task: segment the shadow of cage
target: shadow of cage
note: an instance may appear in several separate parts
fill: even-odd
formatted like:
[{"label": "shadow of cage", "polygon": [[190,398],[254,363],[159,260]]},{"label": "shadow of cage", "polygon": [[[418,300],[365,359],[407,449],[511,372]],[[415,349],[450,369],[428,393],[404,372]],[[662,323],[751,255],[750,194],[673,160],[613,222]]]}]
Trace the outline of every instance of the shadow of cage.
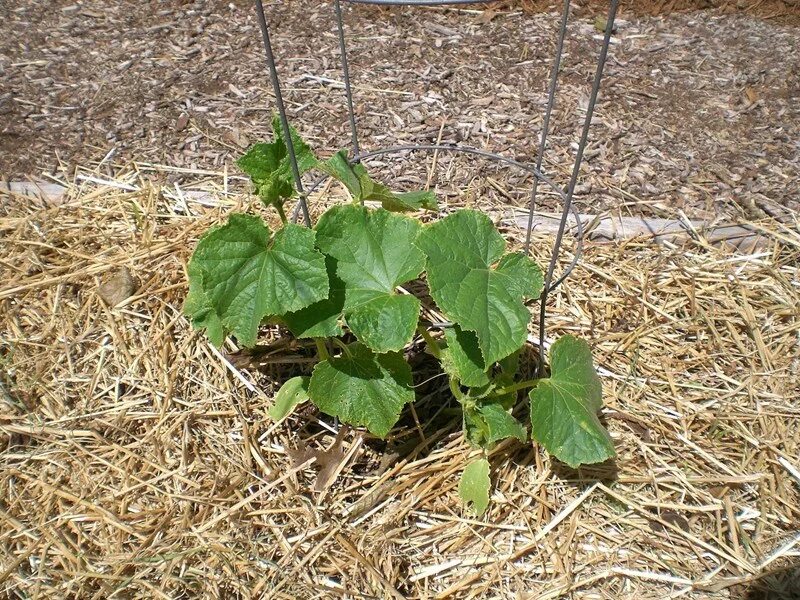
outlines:
[{"label": "shadow of cage", "polygon": [[[549,78],[546,107],[543,115],[536,160],[530,163],[525,163],[488,151],[463,145],[413,144],[383,148],[367,152],[361,151],[347,52],[347,43],[341,3],[387,6],[441,6],[485,3],[485,0],[333,0],[333,18],[337,27],[340,61],[343,77],[351,139],[352,152],[349,160],[351,165],[374,157],[413,152],[451,152],[472,155],[519,169],[533,176],[524,249],[529,254],[538,189],[540,184],[547,186],[561,200],[562,210],[545,277],[544,288],[541,295],[538,319],[539,347],[539,371],[543,369],[546,308],[548,295],[564,281],[575,267],[582,253],[583,225],[573,205],[573,197],[585,151],[608,52],[619,0],[610,0],[603,37],[582,129],[568,184],[563,189],[542,172],[542,168],[563,55],[564,45],[570,13],[571,0],[564,0],[555,51]],[[269,26],[262,0],[255,0],[255,4],[277,110],[281,124],[299,200],[293,215],[295,222],[301,215],[306,226],[312,226],[306,198],[328,178],[324,176],[307,187],[303,185],[291,136],[278,72],[269,32]],[[555,272],[570,214],[575,220],[576,249],[570,263],[557,278]]]}]

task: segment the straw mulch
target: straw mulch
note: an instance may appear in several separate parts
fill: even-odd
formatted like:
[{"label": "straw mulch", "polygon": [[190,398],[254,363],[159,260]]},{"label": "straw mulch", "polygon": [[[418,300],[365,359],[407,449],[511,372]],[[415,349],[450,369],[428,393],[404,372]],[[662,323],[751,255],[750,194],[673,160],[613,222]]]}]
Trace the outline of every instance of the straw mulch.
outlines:
[{"label": "straw mulch", "polygon": [[[138,165],[116,173],[108,185],[76,180],[61,204],[0,193],[0,445],[0,588],[11,598],[729,598],[797,597],[800,548],[800,273],[800,239],[796,223],[755,222],[770,242],[755,255],[740,255],[696,241],[683,248],[658,247],[641,240],[589,245],[580,265],[551,302],[549,336],[573,331],[588,338],[603,376],[606,406],[603,413],[619,450],[616,462],[574,471],[554,462],[539,448],[504,442],[492,452],[494,491],[490,511],[480,520],[464,512],[457,496],[457,480],[469,450],[461,436],[458,414],[430,416],[450,399],[437,380],[386,444],[347,429],[336,440],[328,419],[306,408],[278,427],[266,415],[275,383],[308,365],[302,347],[247,361],[230,346],[219,353],[188,325],[180,310],[186,293],[186,263],[198,235],[235,206],[257,210],[248,197],[225,194],[226,180],[211,173],[197,186],[217,191],[218,207],[200,206],[185,190],[148,185]],[[785,590],[786,596],[758,596],[764,585]],[[537,239],[537,256],[544,260],[550,239]],[[519,242],[523,232],[509,228],[508,239]]]}]

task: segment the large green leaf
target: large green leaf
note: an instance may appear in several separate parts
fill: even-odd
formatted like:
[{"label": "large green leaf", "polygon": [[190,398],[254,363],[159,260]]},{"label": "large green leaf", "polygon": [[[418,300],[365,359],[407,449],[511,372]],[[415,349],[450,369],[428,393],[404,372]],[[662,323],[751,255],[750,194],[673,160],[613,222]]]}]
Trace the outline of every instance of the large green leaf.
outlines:
[{"label": "large green leaf", "polygon": [[189,264],[190,293],[185,310],[198,326],[214,326],[212,343],[219,344],[223,336],[218,334],[217,329],[231,331],[245,347],[255,344],[259,324],[268,315],[280,316],[290,311],[296,311],[328,297],[329,284],[324,257],[314,246],[315,231],[289,223],[273,236],[260,217],[243,214],[231,214],[227,224],[209,230],[200,240]]},{"label": "large green leaf", "polygon": [[505,242],[487,216],[477,211],[461,210],[441,220],[425,227],[417,239],[417,244],[426,255],[428,280],[431,294],[438,306],[447,317],[460,325],[463,329],[476,332],[485,365],[490,365],[520,348],[525,341],[530,314],[523,302],[523,298],[538,298],[543,286],[542,272],[534,261],[520,253],[503,255]]},{"label": "large green leaf", "polygon": [[400,353],[376,354],[360,343],[350,344],[342,356],[322,361],[314,369],[308,391],[312,401],[325,413],[338,417],[348,424],[365,426],[372,434],[384,438],[397,421],[404,405],[414,400],[411,369]]},{"label": "large green leaf", "polygon": [[458,380],[462,385],[470,387],[478,387],[488,385],[490,381],[478,344],[477,336],[472,331],[465,331],[456,325],[445,329],[446,347],[441,349],[441,357],[442,367],[449,376]]},{"label": "large green leaf", "polygon": [[191,261],[188,266],[189,284],[189,290],[184,303],[184,312],[190,319],[194,327],[198,329],[205,329],[208,337],[214,346],[222,346],[225,336],[225,328],[221,319],[214,309],[209,298],[204,289],[202,272],[198,264]]},{"label": "large green leaf", "polygon": [[490,489],[491,483],[489,475],[490,469],[489,462],[485,459],[479,459],[467,465],[462,473],[459,485],[459,495],[466,504],[471,505],[472,510],[478,515],[482,515],[488,506],[490,497]]},{"label": "large green leaf", "polygon": [[274,421],[279,422],[288,416],[294,409],[297,405],[309,400],[308,390],[310,379],[308,376],[297,376],[286,381],[280,388],[275,397],[274,402],[268,412],[270,416]]},{"label": "large green leaf", "polygon": [[[251,177],[256,189],[256,193],[266,205],[279,205],[295,194],[295,183],[287,146],[280,120],[277,115],[273,117],[273,143],[255,143],[237,162],[238,166]],[[290,133],[299,169],[301,175],[317,165],[318,161],[309,147],[290,125]]]},{"label": "large green leaf", "polygon": [[614,456],[615,452],[612,439],[599,420],[597,414],[602,405],[601,383],[593,366],[590,348],[586,342],[566,334],[553,344],[550,353],[551,377],[540,381],[529,393],[531,404],[532,436],[557,458],[572,467],[587,464],[602,462]]},{"label": "large green leaf", "polygon": [[285,314],[281,319],[296,338],[313,338],[336,337],[343,335],[341,323],[344,306],[344,284],[336,275],[336,261],[327,255],[325,261],[330,284],[329,297],[298,311]]},{"label": "large green leaf", "polygon": [[438,207],[434,192],[428,191],[418,191],[403,193],[394,193],[386,186],[372,179],[368,174],[365,167],[361,163],[351,164],[347,157],[347,151],[341,150],[326,161],[318,163],[319,169],[330,175],[345,185],[356,202],[372,201],[381,202],[383,208],[395,212],[411,211],[423,209],[435,211]]},{"label": "large green leaf", "polygon": [[410,341],[417,326],[420,303],[414,296],[396,294],[396,287],[419,276],[424,267],[424,257],[414,243],[420,229],[419,221],[379,209],[374,211],[361,206],[345,205],[331,208],[321,217],[317,226],[317,247],[336,261],[336,276],[344,283],[345,293],[344,313],[346,324],[359,340],[376,352],[399,351]]}]

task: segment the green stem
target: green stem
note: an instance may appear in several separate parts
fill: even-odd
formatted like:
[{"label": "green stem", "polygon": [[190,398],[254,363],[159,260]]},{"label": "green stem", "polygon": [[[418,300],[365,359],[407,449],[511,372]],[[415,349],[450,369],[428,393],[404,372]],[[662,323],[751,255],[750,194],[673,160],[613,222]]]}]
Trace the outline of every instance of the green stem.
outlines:
[{"label": "green stem", "polygon": [[528,388],[535,387],[541,379],[532,379],[516,383],[507,387],[496,390],[491,396],[496,397],[501,396],[519,391]]},{"label": "green stem", "polygon": [[319,361],[329,360],[329,354],[325,344],[323,338],[313,338],[316,345]]},{"label": "green stem", "polygon": [[435,358],[439,359],[441,356],[441,348],[438,343],[430,334],[424,326],[420,325],[417,330],[419,334],[423,337],[431,353]]},{"label": "green stem", "polygon": [[331,338],[332,342],[342,350],[349,355],[350,353],[348,346],[341,339],[337,338]]},{"label": "green stem", "polygon": [[449,377],[448,380],[450,389],[452,393],[458,401],[462,405],[466,404],[469,399],[459,388],[458,382],[455,378]]},{"label": "green stem", "polygon": [[278,202],[274,204],[275,207],[283,224],[286,225],[288,221],[281,202],[280,203],[280,199]]}]

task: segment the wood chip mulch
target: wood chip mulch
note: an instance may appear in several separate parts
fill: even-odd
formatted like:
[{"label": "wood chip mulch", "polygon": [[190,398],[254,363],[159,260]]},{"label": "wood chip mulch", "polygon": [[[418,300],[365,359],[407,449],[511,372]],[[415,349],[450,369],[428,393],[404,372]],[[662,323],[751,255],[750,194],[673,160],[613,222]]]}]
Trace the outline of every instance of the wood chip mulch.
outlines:
[{"label": "wood chip mulch", "polygon": [[[248,145],[267,136],[274,107],[251,1],[173,0],[155,3],[58,0],[51,2],[18,2],[0,18],[0,174],[8,179],[48,175],[71,180],[75,167],[105,157],[218,171],[229,167]],[[800,207],[800,36],[793,17],[799,11],[795,1],[765,0],[749,2],[657,2],[623,3],[578,196],[585,212],[615,209],[624,214],[673,218],[682,210],[691,218],[760,218]],[[558,16],[540,2],[504,3],[463,9],[344,7],[361,137],[366,150],[401,143],[462,142],[529,161],[534,157]],[[292,122],[324,153],[349,144],[332,8],[328,2],[285,2],[267,5]],[[545,172],[563,184],[568,173],[599,45],[595,21],[604,13],[603,2],[575,3]],[[500,183],[512,204],[524,204],[531,182],[523,175],[459,158],[442,157],[442,166],[456,165]],[[388,171],[423,181],[427,176],[418,160],[395,160]],[[708,5],[718,8],[686,12],[671,11]],[[182,181],[180,173],[170,173],[171,183]],[[495,193],[487,182],[479,193]]]}]

